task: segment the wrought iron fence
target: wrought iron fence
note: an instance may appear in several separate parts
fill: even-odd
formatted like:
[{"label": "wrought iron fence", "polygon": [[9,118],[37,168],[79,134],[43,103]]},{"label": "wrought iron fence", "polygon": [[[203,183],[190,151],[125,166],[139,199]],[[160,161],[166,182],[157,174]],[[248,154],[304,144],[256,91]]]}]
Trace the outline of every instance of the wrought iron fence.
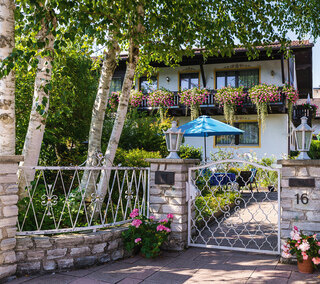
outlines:
[{"label": "wrought iron fence", "polygon": [[98,229],[130,222],[131,219],[129,215],[134,208],[138,208],[141,214],[148,215],[149,199],[149,184],[150,168],[106,167],[100,166],[98,167],[20,167],[23,182],[23,196],[18,203],[19,210],[18,227],[18,235],[41,234],[50,234]]}]

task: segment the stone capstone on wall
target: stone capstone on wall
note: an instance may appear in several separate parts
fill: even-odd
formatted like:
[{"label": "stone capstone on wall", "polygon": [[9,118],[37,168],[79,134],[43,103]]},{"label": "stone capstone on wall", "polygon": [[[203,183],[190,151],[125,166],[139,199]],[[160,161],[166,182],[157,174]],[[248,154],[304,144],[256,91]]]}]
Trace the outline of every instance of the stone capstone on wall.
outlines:
[{"label": "stone capstone on wall", "polygon": [[96,264],[102,264],[122,258],[128,254],[124,251],[121,233],[128,228],[125,227],[118,227],[91,233],[64,234],[50,237],[48,236],[16,236],[17,275],[31,274],[45,272],[50,272],[69,269],[87,267]]}]

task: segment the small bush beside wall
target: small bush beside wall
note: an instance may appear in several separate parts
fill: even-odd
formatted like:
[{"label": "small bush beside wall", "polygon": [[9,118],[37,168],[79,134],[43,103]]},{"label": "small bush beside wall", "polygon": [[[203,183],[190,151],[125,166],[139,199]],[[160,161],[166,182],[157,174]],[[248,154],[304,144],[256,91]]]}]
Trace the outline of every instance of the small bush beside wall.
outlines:
[{"label": "small bush beside wall", "polygon": [[320,159],[320,141],[316,140],[312,140],[311,143],[310,149],[308,153],[309,157],[312,159]]}]

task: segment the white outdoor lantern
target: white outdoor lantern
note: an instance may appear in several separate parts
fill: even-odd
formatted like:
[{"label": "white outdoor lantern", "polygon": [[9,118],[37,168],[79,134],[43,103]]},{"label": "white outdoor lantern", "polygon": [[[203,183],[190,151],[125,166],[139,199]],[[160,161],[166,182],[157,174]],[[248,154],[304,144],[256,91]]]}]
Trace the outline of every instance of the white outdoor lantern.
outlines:
[{"label": "white outdoor lantern", "polygon": [[309,151],[311,143],[313,130],[312,129],[307,123],[308,118],[304,116],[304,117],[301,118],[301,123],[295,130],[295,134],[296,146],[297,150],[301,152],[297,158],[298,159],[310,159],[310,158],[307,153]]},{"label": "white outdoor lantern", "polygon": [[172,121],[172,127],[166,131],[164,132],[166,140],[166,144],[167,148],[170,153],[166,158],[169,159],[180,159],[180,158],[177,153],[179,150],[181,145],[184,132],[177,128],[177,123],[176,121]]}]

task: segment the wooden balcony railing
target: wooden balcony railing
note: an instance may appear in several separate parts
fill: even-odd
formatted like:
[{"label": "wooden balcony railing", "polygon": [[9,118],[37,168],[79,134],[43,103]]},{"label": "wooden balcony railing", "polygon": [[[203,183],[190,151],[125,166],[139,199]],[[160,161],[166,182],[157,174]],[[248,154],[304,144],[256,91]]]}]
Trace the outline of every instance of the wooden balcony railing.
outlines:
[{"label": "wooden balcony railing", "polygon": [[[218,92],[215,90],[209,90],[210,94],[202,105],[201,106],[200,104],[201,110],[210,109],[211,114],[214,110],[222,109],[219,105],[215,100],[215,94]],[[275,102],[270,103],[270,107],[278,107],[279,111],[279,112],[283,113],[285,110],[286,100],[285,96],[281,92],[281,96],[279,100]],[[177,109],[184,110],[187,108],[182,104],[180,102],[179,92],[173,92],[174,96],[173,102],[174,100],[173,106],[169,107],[169,111],[171,109]],[[248,108],[254,109],[255,107],[250,98],[248,94],[245,98],[245,99],[242,107],[245,113]],[[147,99],[143,100],[143,101],[138,109],[143,110],[150,110],[153,108],[148,105],[147,100]]]}]

